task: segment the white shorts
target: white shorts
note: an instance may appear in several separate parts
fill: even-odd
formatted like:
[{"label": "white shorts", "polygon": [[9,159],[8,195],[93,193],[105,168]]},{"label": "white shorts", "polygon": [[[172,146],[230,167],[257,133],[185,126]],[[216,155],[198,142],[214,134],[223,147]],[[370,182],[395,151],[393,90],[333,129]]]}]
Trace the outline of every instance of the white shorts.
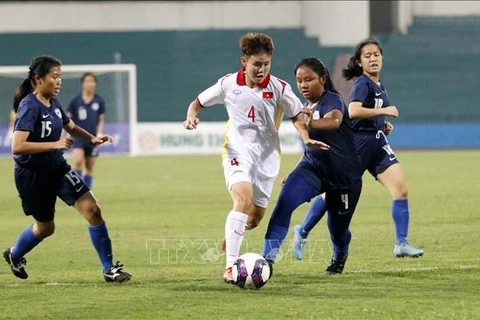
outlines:
[{"label": "white shorts", "polygon": [[228,190],[230,191],[233,185],[240,182],[248,182],[252,184],[253,188],[253,204],[263,208],[267,208],[273,189],[275,181],[275,178],[268,178],[261,174],[256,165],[247,163],[240,163],[236,164],[235,161],[227,157],[222,164]]}]

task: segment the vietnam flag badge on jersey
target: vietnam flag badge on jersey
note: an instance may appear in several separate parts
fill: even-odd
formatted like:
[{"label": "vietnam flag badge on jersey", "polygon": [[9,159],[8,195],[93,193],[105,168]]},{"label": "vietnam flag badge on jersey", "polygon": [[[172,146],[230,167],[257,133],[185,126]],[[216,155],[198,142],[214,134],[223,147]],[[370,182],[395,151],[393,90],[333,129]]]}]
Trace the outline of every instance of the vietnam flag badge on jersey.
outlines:
[{"label": "vietnam flag badge on jersey", "polygon": [[273,92],[265,92],[264,90],[263,95],[263,99],[273,99]]}]

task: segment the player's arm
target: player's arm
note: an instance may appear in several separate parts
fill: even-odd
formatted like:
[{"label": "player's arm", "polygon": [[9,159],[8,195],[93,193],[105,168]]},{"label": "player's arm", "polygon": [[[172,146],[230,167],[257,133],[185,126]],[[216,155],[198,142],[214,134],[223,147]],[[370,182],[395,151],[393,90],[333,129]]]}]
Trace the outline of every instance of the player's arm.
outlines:
[{"label": "player's arm", "polygon": [[305,146],[320,148],[326,150],[330,148],[328,145],[323,142],[315,140],[310,138],[307,128],[303,118],[302,109],[302,103],[298,98],[293,92],[289,84],[285,84],[279,102],[279,104],[286,115],[286,116],[290,118],[299,135],[304,143]]},{"label": "player's arm", "polygon": [[49,151],[58,150],[68,150],[73,143],[73,139],[69,138],[64,138],[54,142],[31,142],[27,141],[31,131],[21,131],[17,130],[13,132],[11,152],[15,155],[35,154]]},{"label": "player's arm", "polygon": [[308,107],[304,107],[302,111],[306,117],[305,121],[307,126],[311,127],[312,129],[323,130],[327,131],[330,130],[335,130],[339,128],[343,120],[343,115],[341,111],[337,109],[334,109],[325,114],[323,118],[313,119],[312,111]]},{"label": "player's arm", "polygon": [[186,119],[183,124],[184,128],[188,130],[196,129],[199,122],[199,120],[197,116],[201,110],[205,107],[211,106],[216,104],[220,104],[224,102],[224,97],[223,82],[228,75],[221,78],[216,83],[199,94],[196,99],[191,102],[187,110]]},{"label": "player's arm", "polygon": [[393,124],[388,121],[385,120],[384,123],[384,131],[383,129],[384,134],[388,136],[389,135],[392,133],[393,129]]},{"label": "player's arm", "polygon": [[186,119],[183,124],[185,129],[190,130],[195,129],[199,122],[199,120],[197,116],[203,107],[200,103],[197,97],[195,100],[191,102],[188,108],[187,112]]},{"label": "player's arm", "polygon": [[9,130],[12,130],[13,131],[14,124],[16,119],[16,115],[15,111],[11,110],[10,114],[9,123]]},{"label": "player's arm", "polygon": [[326,144],[323,142],[311,139],[309,136],[306,125],[303,119],[302,113],[298,113],[297,115],[292,118],[291,119],[294,126],[297,130],[299,134],[305,145],[305,146],[321,148],[321,149],[328,150],[330,147]]},{"label": "player's arm", "polygon": [[73,121],[74,120],[70,120],[67,124],[64,125],[64,129],[71,135],[80,139],[91,142],[97,145],[99,145],[107,141],[111,143],[113,142],[113,138],[111,136],[107,135],[100,135],[97,137],[94,136],[87,131],[80,127],[76,125]]},{"label": "player's arm", "polygon": [[105,116],[104,114],[100,114],[98,118],[97,132],[97,136],[101,136],[103,133],[104,132]]},{"label": "player's arm", "polygon": [[11,110],[9,122],[8,126],[7,133],[3,142],[3,146],[8,147],[11,143],[13,135],[13,131],[16,117],[16,113],[12,110]]},{"label": "player's arm", "polygon": [[[67,132],[64,128],[64,130],[62,130],[61,137],[63,138],[67,136]],[[72,119],[73,115],[69,110],[67,113],[66,113],[69,119]]]},{"label": "player's arm", "polygon": [[398,117],[399,114],[397,108],[394,106],[390,106],[383,108],[367,108],[363,107],[363,103],[360,101],[352,101],[349,105],[348,112],[349,110],[349,117],[352,119],[365,119],[374,117],[379,116],[387,116]]}]

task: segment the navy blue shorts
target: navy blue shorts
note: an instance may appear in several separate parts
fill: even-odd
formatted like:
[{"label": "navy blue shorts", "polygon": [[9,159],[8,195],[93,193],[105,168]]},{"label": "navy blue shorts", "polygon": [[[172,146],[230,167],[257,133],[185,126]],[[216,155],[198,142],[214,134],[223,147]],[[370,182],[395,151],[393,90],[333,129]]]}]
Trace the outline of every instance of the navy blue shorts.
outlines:
[{"label": "navy blue shorts", "polygon": [[345,167],[348,169],[340,172],[337,165],[336,174],[331,167],[324,164],[320,169],[321,163],[317,163],[317,167],[302,159],[291,173],[302,177],[312,189],[316,195],[321,194],[329,190],[350,189],[352,185],[357,185],[359,178],[361,181],[361,175],[356,165],[355,170],[348,171],[349,167]]},{"label": "navy blue shorts", "polygon": [[355,133],[354,138],[355,144],[362,163],[362,172],[368,170],[371,175],[376,178],[378,174],[382,172],[393,164],[398,163],[396,156],[390,146],[384,134],[379,132],[373,132],[365,133]]},{"label": "navy blue shorts", "polygon": [[90,190],[83,181],[71,167],[65,162],[53,170],[37,169],[34,170],[23,168],[17,165],[15,167],[15,182],[22,204],[25,215],[31,215],[37,220],[43,222],[48,222],[53,220],[55,212],[56,196],[60,197],[67,205],[71,206],[84,194]]},{"label": "navy blue shorts", "polygon": [[96,145],[90,142],[78,139],[77,138],[72,146],[72,149],[78,148],[83,150],[86,158],[89,157],[98,157],[99,155],[99,147]]}]

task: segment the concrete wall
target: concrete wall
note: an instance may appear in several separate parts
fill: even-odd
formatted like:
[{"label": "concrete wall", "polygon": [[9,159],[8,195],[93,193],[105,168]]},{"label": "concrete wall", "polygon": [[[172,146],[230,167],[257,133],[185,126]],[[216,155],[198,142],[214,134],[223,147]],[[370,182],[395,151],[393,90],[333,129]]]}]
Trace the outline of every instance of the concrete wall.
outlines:
[{"label": "concrete wall", "polygon": [[368,36],[368,1],[277,1],[224,1],[180,2],[119,2],[113,1],[96,3],[80,2],[46,2],[0,3],[0,33],[63,32],[79,32],[92,31],[103,32],[176,30],[247,29],[284,28],[305,28],[308,35],[318,37],[325,46],[337,46],[350,45],[362,38]]},{"label": "concrete wall", "polygon": [[415,16],[476,16],[480,15],[480,1],[407,1],[412,2],[413,8],[413,12]]},{"label": "concrete wall", "polygon": [[[307,36],[316,37],[322,46],[352,46],[360,39],[370,36],[369,0],[359,1],[197,1],[164,2],[148,1],[124,2],[117,1],[85,2],[16,2],[0,3],[0,33],[45,32],[83,32],[88,31],[107,32],[132,31],[238,29],[291,28],[304,28]],[[415,16],[452,16],[480,15],[480,1],[398,1],[398,28],[402,34],[406,33]]]}]

